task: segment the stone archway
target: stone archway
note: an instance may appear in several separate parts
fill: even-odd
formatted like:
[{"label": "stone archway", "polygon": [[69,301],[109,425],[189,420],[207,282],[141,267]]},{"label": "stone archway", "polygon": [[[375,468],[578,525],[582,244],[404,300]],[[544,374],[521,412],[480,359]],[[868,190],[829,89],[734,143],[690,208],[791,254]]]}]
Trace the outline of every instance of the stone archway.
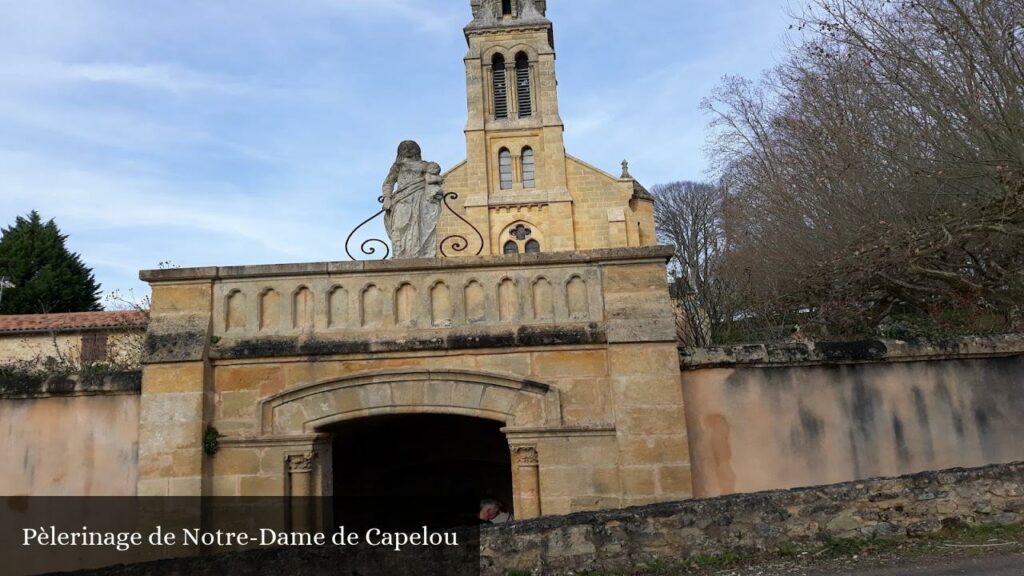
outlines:
[{"label": "stone archway", "polygon": [[374,528],[402,531],[418,529],[425,525],[441,529],[475,524],[482,499],[494,499],[515,510],[510,449],[500,422],[468,416],[445,414],[399,414],[346,420],[322,430],[331,437],[331,469],[333,524],[359,531]]},{"label": "stone archway", "polygon": [[[384,416],[433,414],[469,417],[497,422],[508,428],[534,428],[557,427],[562,416],[557,390],[541,383],[478,372],[439,370],[390,370],[357,374],[304,385],[265,399],[260,406],[260,431],[263,436],[282,439],[290,437],[303,438],[326,432],[345,422]],[[536,446],[510,442],[514,506],[520,519],[540,516],[539,474]],[[328,477],[322,485],[331,485],[333,480]]]}]

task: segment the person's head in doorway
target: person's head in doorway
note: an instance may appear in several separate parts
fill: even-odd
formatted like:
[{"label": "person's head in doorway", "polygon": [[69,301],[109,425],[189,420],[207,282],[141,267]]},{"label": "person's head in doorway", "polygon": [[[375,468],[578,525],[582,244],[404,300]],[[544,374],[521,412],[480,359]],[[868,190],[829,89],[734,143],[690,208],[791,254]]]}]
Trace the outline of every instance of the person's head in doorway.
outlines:
[{"label": "person's head in doorway", "polygon": [[498,501],[490,498],[486,498],[481,500],[480,504],[479,519],[481,523],[492,523],[501,513],[502,504]]},{"label": "person's head in doorway", "polygon": [[481,500],[479,517],[480,523],[501,524],[513,521],[512,515],[501,501],[490,498],[486,498]]}]

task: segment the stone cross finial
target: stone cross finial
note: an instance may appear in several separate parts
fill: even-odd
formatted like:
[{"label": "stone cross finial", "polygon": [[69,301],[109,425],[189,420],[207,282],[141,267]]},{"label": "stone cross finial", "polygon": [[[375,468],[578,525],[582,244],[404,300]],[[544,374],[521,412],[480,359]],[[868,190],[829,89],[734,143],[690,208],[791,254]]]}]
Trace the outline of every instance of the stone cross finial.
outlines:
[{"label": "stone cross finial", "polygon": [[627,160],[623,160],[622,165],[622,172],[621,179],[631,179],[633,178],[629,172],[629,163]]}]

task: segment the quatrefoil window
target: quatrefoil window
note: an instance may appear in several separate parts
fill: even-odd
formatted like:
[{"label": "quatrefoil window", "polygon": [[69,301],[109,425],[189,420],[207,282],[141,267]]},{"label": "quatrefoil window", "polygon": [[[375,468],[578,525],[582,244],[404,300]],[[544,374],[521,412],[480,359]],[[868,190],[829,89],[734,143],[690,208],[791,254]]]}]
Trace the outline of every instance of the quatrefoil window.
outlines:
[{"label": "quatrefoil window", "polygon": [[520,241],[524,241],[533,234],[531,229],[521,224],[510,231],[510,235]]}]

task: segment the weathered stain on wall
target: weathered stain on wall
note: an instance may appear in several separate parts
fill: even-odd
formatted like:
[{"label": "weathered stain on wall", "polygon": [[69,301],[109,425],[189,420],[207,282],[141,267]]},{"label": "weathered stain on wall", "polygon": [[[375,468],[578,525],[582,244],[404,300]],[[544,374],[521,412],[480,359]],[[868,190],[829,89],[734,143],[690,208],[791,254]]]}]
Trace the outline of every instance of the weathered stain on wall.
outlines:
[{"label": "weathered stain on wall", "polygon": [[137,393],[54,397],[0,398],[0,450],[5,467],[0,477],[0,496],[127,496],[136,494],[138,453],[139,397]]},{"label": "weathered stain on wall", "polygon": [[902,361],[903,356],[888,357],[885,343],[879,342],[878,362],[829,365],[793,365],[761,359],[758,363],[727,365],[717,361],[708,369],[692,362],[682,376],[694,474],[694,493],[699,497],[816,485],[958,467],[970,467],[1024,460],[1024,356],[957,358],[933,349],[932,360]]}]

